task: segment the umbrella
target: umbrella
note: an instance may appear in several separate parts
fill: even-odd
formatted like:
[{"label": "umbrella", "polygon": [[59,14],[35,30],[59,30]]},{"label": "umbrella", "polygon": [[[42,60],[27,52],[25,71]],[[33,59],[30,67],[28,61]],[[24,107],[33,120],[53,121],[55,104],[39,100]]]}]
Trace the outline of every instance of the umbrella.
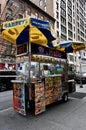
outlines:
[{"label": "umbrella", "polygon": [[[55,39],[52,35],[50,30],[46,28],[39,27],[39,28],[30,24],[31,23],[26,23],[28,24],[23,24],[19,26],[13,26],[11,29],[10,27],[5,29],[2,31],[2,35],[3,39],[4,39],[12,43],[13,44],[19,44],[24,43],[30,41],[32,43],[34,43],[39,44],[44,46],[49,47],[48,44],[49,43],[50,43]],[[10,26],[10,24],[15,25],[12,23],[17,21],[9,21],[11,22],[6,22],[4,23],[8,23],[7,26],[9,23]],[[5,24],[3,24],[4,25],[5,27]]]},{"label": "umbrella", "polygon": [[60,49],[65,52],[70,53],[74,51],[74,52],[82,50],[86,49],[85,48],[85,44],[81,42],[77,41],[73,41],[69,40],[68,41],[60,42],[60,43],[57,47],[57,49],[61,50]]}]

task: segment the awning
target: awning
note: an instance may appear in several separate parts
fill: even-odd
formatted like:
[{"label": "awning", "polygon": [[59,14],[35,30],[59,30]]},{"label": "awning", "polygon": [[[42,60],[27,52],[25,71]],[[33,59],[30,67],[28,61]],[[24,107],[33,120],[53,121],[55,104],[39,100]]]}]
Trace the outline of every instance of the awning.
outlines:
[{"label": "awning", "polygon": [[85,48],[85,44],[83,42],[75,41],[63,41],[65,42],[60,42],[59,46],[56,48],[63,49],[63,51],[67,52],[65,53],[70,53],[74,51],[74,52],[82,50],[86,49]]}]

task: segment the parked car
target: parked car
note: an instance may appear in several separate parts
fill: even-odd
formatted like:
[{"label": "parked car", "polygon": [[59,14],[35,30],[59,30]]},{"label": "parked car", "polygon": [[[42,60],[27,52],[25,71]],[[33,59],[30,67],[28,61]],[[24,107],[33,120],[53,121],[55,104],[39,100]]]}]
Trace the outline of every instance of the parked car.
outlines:
[{"label": "parked car", "polygon": [[76,83],[79,83],[79,85],[81,81],[83,84],[86,83],[86,72],[82,72],[80,73],[79,71],[77,74],[76,72],[75,79]]},{"label": "parked car", "polygon": [[3,84],[0,84],[0,92],[5,91],[7,89],[5,84],[1,83]]}]

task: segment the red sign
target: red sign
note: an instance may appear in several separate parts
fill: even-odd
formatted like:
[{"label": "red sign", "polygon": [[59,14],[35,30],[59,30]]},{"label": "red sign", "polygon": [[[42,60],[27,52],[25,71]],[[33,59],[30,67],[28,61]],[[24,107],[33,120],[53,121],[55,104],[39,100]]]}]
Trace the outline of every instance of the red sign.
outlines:
[{"label": "red sign", "polygon": [[12,64],[4,63],[0,63],[0,71],[4,71],[2,70],[6,71],[4,70],[11,71],[15,71],[16,69],[16,64]]}]

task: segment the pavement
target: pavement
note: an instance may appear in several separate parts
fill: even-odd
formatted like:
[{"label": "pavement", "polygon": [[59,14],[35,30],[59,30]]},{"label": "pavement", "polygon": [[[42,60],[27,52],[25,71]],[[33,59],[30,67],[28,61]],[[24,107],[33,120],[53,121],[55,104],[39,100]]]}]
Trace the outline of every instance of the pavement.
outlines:
[{"label": "pavement", "polygon": [[77,92],[81,92],[86,93],[86,84],[82,84],[82,86],[82,88],[80,88],[81,85],[79,84],[77,84],[76,91]]},{"label": "pavement", "polygon": [[[22,116],[19,114],[15,112],[13,108],[11,108],[5,111],[0,112],[0,130],[86,130],[86,96],[83,98],[77,98],[69,97],[69,101],[66,103],[64,103],[60,102],[52,106],[48,107],[46,111],[43,113],[37,116],[35,116],[32,114],[28,114],[28,116],[26,117]],[[83,85],[83,88],[80,88],[80,85],[77,85],[76,90],[76,92],[85,93],[86,93],[86,85]]]}]

